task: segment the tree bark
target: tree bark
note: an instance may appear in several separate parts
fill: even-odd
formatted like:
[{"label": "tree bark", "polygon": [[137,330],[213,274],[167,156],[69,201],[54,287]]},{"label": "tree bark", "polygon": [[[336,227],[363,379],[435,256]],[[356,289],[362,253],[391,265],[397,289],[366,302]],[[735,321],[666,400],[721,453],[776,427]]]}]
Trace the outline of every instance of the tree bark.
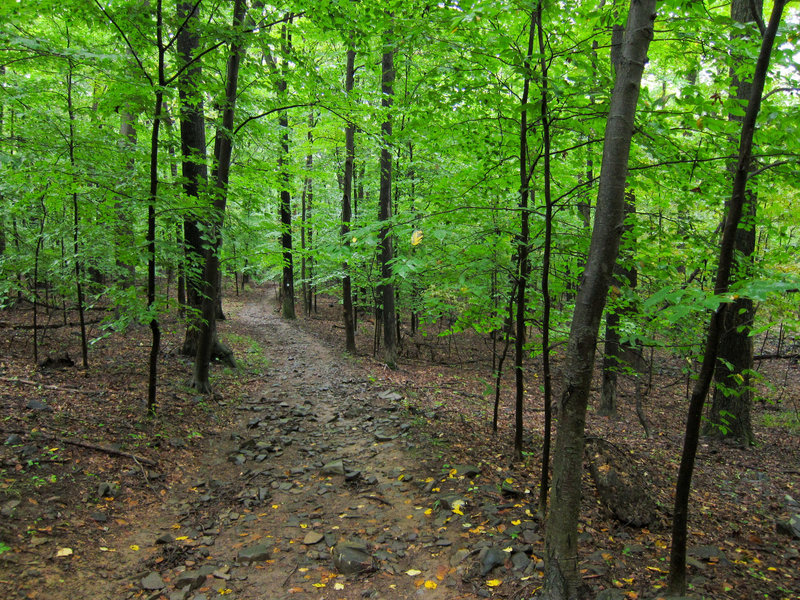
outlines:
[{"label": "tree bark", "polygon": [[529,166],[528,125],[528,107],[531,76],[531,63],[535,38],[536,12],[532,10],[529,26],[527,50],[523,63],[524,71],[523,92],[520,100],[521,112],[519,135],[519,170],[520,186],[519,190],[520,230],[518,241],[517,257],[516,314],[515,358],[514,362],[515,382],[515,415],[514,458],[518,461],[522,460],[523,435],[524,431],[523,413],[524,407],[524,349],[526,326],[526,292],[531,270],[529,254],[530,249],[529,212],[530,186],[531,170]]},{"label": "tree bark", "polygon": [[[705,431],[707,435],[731,439],[746,447],[754,444],[755,438],[752,427],[750,411],[753,397],[751,374],[753,367],[753,339],[750,335],[756,312],[753,299],[738,297],[725,314],[719,349],[719,358],[715,370],[712,403]],[[752,188],[746,191],[743,212],[743,226],[737,229],[735,240],[735,266],[734,279],[746,278],[752,268],[756,239],[756,225],[757,197]],[[751,23],[761,18],[763,2],[756,2],[752,0],[733,0],[731,7],[731,18],[738,23]],[[751,90],[751,83],[738,77],[733,68],[731,74],[736,98],[744,109]],[[742,116],[730,115],[729,120],[741,122]],[[740,64],[746,59],[734,56],[735,63]],[[755,15],[753,9],[759,11]]]},{"label": "tree bark", "polygon": [[[200,189],[207,184],[205,119],[202,93],[198,89],[203,74],[200,60],[192,62],[199,45],[199,35],[196,29],[199,18],[199,9],[195,2],[184,0],[176,4],[178,21],[185,22],[176,39],[179,62],[183,65],[188,65],[177,81],[180,101],[180,134],[181,142],[183,190],[189,200],[200,206]],[[202,306],[202,275],[204,251],[201,234],[201,224],[193,214],[183,219],[185,300],[188,307],[186,329],[182,352],[186,356],[196,356]]]},{"label": "tree bark", "polygon": [[578,599],[583,593],[578,564],[577,532],[581,495],[581,479],[585,421],[600,321],[618,252],[624,213],[624,197],[634,120],[642,76],[653,31],[656,8],[656,0],[632,0],[614,89],[611,98],[606,129],[595,219],[586,267],[578,291],[565,359],[563,393],[560,399],[549,516],[547,520],[545,555],[545,581],[541,597],[551,599]]},{"label": "tree bark", "polygon": [[[209,366],[216,339],[216,308],[220,290],[218,283],[220,271],[219,264],[219,251],[222,241],[222,229],[226,209],[229,175],[232,151],[235,108],[240,62],[243,51],[243,43],[237,40],[231,43],[227,67],[225,104],[223,109],[221,126],[216,131],[214,153],[215,162],[212,177],[214,184],[214,199],[210,225],[211,229],[211,240],[206,255],[203,283],[202,321],[195,360],[192,387],[203,393],[211,392],[209,377]],[[236,31],[243,25],[246,6],[245,0],[235,0],[232,29]],[[232,352],[229,356],[232,362]]]},{"label": "tree bark", "polygon": [[[281,152],[278,166],[281,173],[280,210],[282,255],[283,261],[281,294],[282,304],[282,314],[285,319],[296,319],[294,291],[294,280],[292,238],[291,197],[289,186],[290,177],[288,172],[289,156],[289,136],[288,115],[287,110],[282,110],[279,117],[279,127],[282,133],[281,138]],[[291,50],[291,35],[288,31],[288,25],[284,24],[282,28],[282,46],[284,55],[281,78],[277,85],[279,98],[284,99],[286,95],[287,83],[286,76],[288,59],[288,54]]]},{"label": "tree bark", "polygon": [[383,361],[392,369],[396,368],[397,354],[395,292],[392,280],[393,271],[391,262],[394,255],[391,223],[392,211],[391,191],[392,187],[392,158],[390,148],[392,132],[391,108],[393,103],[395,72],[394,61],[393,34],[390,29],[386,35],[385,43],[382,59],[381,82],[382,96],[382,106],[387,113],[381,126],[382,144],[380,159],[379,220],[382,224],[379,235],[381,278],[380,295],[382,302],[381,310],[383,329]]},{"label": "tree bark", "polygon": [[[727,310],[731,310],[731,305],[722,303],[712,315],[708,329],[702,366],[692,392],[688,412],[683,451],[676,484],[668,590],[670,594],[683,595],[686,590],[686,551],[689,501],[693,471],[699,437],[703,405],[709,389],[717,358],[718,347]],[[751,92],[741,130],[738,157],[735,170],[731,197],[728,203],[728,212],[723,231],[715,284],[715,294],[721,295],[726,293],[730,284],[737,230],[746,204],[746,187],[752,159],[753,138],[772,50],[783,10],[786,4],[786,0],[775,0],[769,23],[764,34],[754,73]]]},{"label": "tree bark", "polygon": [[[350,245],[349,235],[352,218],[352,202],[353,172],[355,153],[355,125],[352,121],[348,121],[345,130],[345,158],[343,182],[342,212],[341,235],[343,243],[347,249]],[[343,318],[345,333],[346,350],[351,353],[356,353],[354,317],[351,281],[349,271],[349,264],[346,259],[342,266],[344,274],[342,278],[343,310]],[[355,61],[355,49],[348,49],[347,56],[345,82],[345,91],[348,96],[352,93],[354,85]]]}]

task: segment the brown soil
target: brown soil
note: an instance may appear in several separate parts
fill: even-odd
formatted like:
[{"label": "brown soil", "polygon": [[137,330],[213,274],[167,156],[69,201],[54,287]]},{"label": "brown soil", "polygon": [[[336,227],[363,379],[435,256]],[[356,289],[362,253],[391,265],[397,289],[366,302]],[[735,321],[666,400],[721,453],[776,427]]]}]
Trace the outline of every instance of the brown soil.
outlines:
[{"label": "brown soil", "polygon": [[[161,360],[158,418],[146,419],[143,402],[150,331],[140,325],[97,341],[91,348],[89,369],[33,367],[29,310],[17,307],[0,314],[0,389],[2,426],[0,453],[0,575],[4,597],[49,599],[192,598],[264,599],[293,598],[524,598],[538,588],[543,542],[535,514],[541,442],[541,417],[536,368],[530,370],[527,453],[524,464],[511,464],[511,389],[503,397],[499,433],[491,433],[490,346],[484,338],[467,334],[441,339],[434,324],[426,337],[406,338],[400,368],[391,372],[371,358],[372,324],[362,319],[358,340],[361,356],[344,355],[338,304],[320,297],[317,312],[289,323],[279,318],[273,288],[256,288],[227,302],[220,333],[241,362],[239,370],[215,367],[214,396],[200,398],[186,386],[191,363],[178,355],[182,333],[177,323],[167,321]],[[763,426],[764,415],[776,414],[767,402],[754,408],[758,446],[745,450],[705,440],[699,453],[692,500],[690,572],[694,596],[719,599],[800,597],[798,542],[776,532],[775,521],[800,511],[787,504],[786,494],[800,500],[798,429]],[[654,436],[645,440],[623,383],[620,418],[613,421],[591,414],[588,431],[623,448],[640,468],[659,507],[658,521],[645,530],[621,525],[600,503],[587,477],[581,524],[580,555],[584,578],[595,594],[608,589],[608,598],[656,597],[665,577],[669,548],[669,519],[685,409],[684,380],[665,358],[646,405]],[[798,404],[798,367],[774,361],[763,365],[784,411]],[[331,547],[341,540],[363,542],[374,560],[365,573],[341,575]],[[74,326],[46,329],[42,356],[78,355]],[[181,576],[205,567],[192,590],[182,595],[175,587]],[[506,554],[490,572],[480,573],[488,548]],[[157,572],[165,588],[143,590],[142,579]],[[243,555],[261,547],[263,555],[248,565]],[[32,399],[46,403],[52,411],[25,408]],[[474,467],[480,474],[463,477],[458,465]],[[348,473],[341,476],[331,463],[339,459]]]}]

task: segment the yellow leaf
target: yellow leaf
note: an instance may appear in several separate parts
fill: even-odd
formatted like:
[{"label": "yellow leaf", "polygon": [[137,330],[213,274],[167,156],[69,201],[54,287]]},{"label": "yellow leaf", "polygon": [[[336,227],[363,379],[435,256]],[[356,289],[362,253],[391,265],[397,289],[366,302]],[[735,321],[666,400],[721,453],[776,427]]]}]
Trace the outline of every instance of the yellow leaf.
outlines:
[{"label": "yellow leaf", "polygon": [[174,524],[170,527],[173,529],[180,529],[181,527],[181,525],[179,524]]},{"label": "yellow leaf", "polygon": [[301,522],[300,527],[303,529],[307,528],[309,526],[306,524],[302,523]]},{"label": "yellow leaf", "polygon": [[425,510],[424,513],[426,516],[430,516],[432,513],[432,508],[429,508]]},{"label": "yellow leaf", "polygon": [[421,574],[421,571],[417,569],[410,569],[405,572],[405,574],[406,574],[413,577]]},{"label": "yellow leaf", "polygon": [[233,590],[229,588],[221,588],[217,590],[220,595],[225,595],[229,594],[233,592]]},{"label": "yellow leaf", "polygon": [[424,584],[425,588],[430,589],[436,589],[437,587],[437,583],[433,581],[427,580],[426,580]]},{"label": "yellow leaf", "polygon": [[65,557],[70,556],[73,554],[73,550],[70,548],[65,547],[58,550],[56,554],[57,557]]},{"label": "yellow leaf", "polygon": [[507,553],[511,553],[513,551],[513,547],[511,546],[505,548],[503,548],[502,551]]},{"label": "yellow leaf", "polygon": [[334,585],[334,589],[337,590],[344,590],[345,587],[344,584],[340,583],[341,582],[336,582]]},{"label": "yellow leaf", "polygon": [[326,587],[326,584],[324,583],[313,583],[312,585],[317,588],[321,588]]},{"label": "yellow leaf", "polygon": [[180,536],[175,538],[175,541],[181,541],[189,539],[189,537],[187,536]]},{"label": "yellow leaf", "polygon": [[497,587],[501,585],[502,581],[498,579],[494,579],[486,581],[486,585],[489,587]]},{"label": "yellow leaf", "polygon": [[130,545],[130,549],[134,551],[138,551],[140,549],[138,545],[134,544],[132,545]]},{"label": "yellow leaf", "polygon": [[515,526],[520,525],[521,521],[521,520],[516,519],[518,520],[513,520],[512,519],[511,524]]},{"label": "yellow leaf", "polygon": [[416,246],[420,244],[423,238],[423,232],[418,229],[413,231],[411,238],[411,244],[412,246]]}]

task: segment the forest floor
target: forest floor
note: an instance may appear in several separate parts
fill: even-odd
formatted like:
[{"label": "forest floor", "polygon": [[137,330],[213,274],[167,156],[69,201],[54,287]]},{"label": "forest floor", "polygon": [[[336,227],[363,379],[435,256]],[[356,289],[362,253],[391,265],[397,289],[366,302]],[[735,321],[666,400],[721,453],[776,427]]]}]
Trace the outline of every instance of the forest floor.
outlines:
[{"label": "forest floor", "polygon": [[[157,418],[146,418],[144,405],[149,329],[140,326],[98,340],[91,346],[88,370],[67,364],[36,367],[32,359],[30,309],[16,308],[0,312],[0,594],[3,598],[120,600],[125,599],[419,599],[528,598],[540,584],[544,543],[536,512],[541,452],[542,417],[536,368],[530,369],[525,461],[511,463],[512,389],[503,392],[498,434],[491,432],[491,345],[477,336],[438,337],[435,324],[427,337],[406,338],[399,369],[392,372],[371,357],[372,324],[361,322],[358,357],[344,355],[338,304],[319,298],[319,312],[287,322],[279,317],[273,287],[264,286],[227,299],[219,336],[234,349],[239,368],[214,367],[214,396],[200,397],[187,386],[192,364],[179,355],[182,331],[176,322],[164,322]],[[699,452],[691,504],[689,570],[692,597],[716,599],[800,599],[800,542],[775,527],[800,512],[800,445],[796,417],[800,394],[798,366],[770,361],[763,364],[772,401],[756,405],[753,417],[759,444],[747,450],[704,439]],[[636,464],[658,506],[658,517],[646,530],[622,524],[600,503],[590,478],[585,476],[579,543],[580,569],[593,597],[605,599],[658,598],[668,566],[670,513],[685,416],[685,380],[678,365],[663,361],[645,405],[653,436],[645,439],[623,382],[618,419],[611,420],[589,413],[588,434],[610,441]],[[77,356],[77,327],[59,327],[55,312],[41,341],[42,357]],[[100,338],[100,324],[92,323],[89,334]]]}]

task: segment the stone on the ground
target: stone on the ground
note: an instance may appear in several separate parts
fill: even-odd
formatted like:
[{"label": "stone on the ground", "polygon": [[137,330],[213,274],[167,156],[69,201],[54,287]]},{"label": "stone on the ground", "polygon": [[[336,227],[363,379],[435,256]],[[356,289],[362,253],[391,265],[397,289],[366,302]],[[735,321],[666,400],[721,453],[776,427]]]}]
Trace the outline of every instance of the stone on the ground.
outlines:
[{"label": "stone on the ground", "polygon": [[106,497],[114,497],[118,496],[120,490],[119,486],[109,482],[103,482],[98,485],[97,492],[97,496],[101,498]]},{"label": "stone on the ground", "polygon": [[481,577],[485,576],[496,567],[504,564],[506,559],[508,558],[508,554],[499,548],[489,547],[482,551],[481,552],[480,560],[481,564]]},{"label": "stone on the ground", "polygon": [[781,534],[796,539],[800,539],[800,514],[795,514],[790,519],[785,521],[777,520],[776,523],[776,531]]},{"label": "stone on the ground", "polygon": [[8,436],[5,442],[6,445],[18,445],[24,443],[22,438],[19,434],[13,433]]},{"label": "stone on the ground", "polygon": [[151,591],[163,589],[166,585],[158,572],[152,572],[141,580],[141,585],[143,589]]},{"label": "stone on the ground", "polygon": [[205,581],[206,577],[206,573],[200,570],[187,570],[178,574],[173,582],[176,588],[184,588],[188,586],[189,589],[195,589],[201,586]]},{"label": "stone on the ground", "polygon": [[397,401],[402,400],[403,396],[397,392],[391,391],[385,391],[378,394],[378,398],[385,400],[393,401]]},{"label": "stone on the ground", "polygon": [[479,467],[472,465],[462,464],[460,465],[455,465],[453,468],[458,476],[463,476],[468,479],[471,479],[481,474],[481,471]]},{"label": "stone on the ground", "polygon": [[13,516],[17,508],[22,502],[18,499],[13,499],[4,503],[0,509],[0,514],[4,517],[9,518]]},{"label": "stone on the ground", "polygon": [[271,544],[266,543],[262,543],[239,550],[238,559],[240,563],[247,564],[254,562],[266,560],[270,556],[271,550]]},{"label": "stone on the ground", "polygon": [[31,399],[26,403],[26,408],[30,410],[44,412],[52,412],[54,409],[41,401],[37,399]]},{"label": "stone on the ground", "polygon": [[324,534],[318,532],[310,531],[306,533],[306,534],[303,540],[303,544],[308,545],[313,545],[318,543],[324,539]]},{"label": "stone on the ground", "polygon": [[366,546],[363,542],[355,541],[344,541],[337,544],[333,550],[333,562],[334,566],[339,573],[346,575],[352,575],[370,571],[375,569],[374,561]]},{"label": "stone on the ground", "polygon": [[345,475],[345,470],[344,465],[342,459],[337,459],[326,464],[321,468],[321,473],[327,475]]}]

